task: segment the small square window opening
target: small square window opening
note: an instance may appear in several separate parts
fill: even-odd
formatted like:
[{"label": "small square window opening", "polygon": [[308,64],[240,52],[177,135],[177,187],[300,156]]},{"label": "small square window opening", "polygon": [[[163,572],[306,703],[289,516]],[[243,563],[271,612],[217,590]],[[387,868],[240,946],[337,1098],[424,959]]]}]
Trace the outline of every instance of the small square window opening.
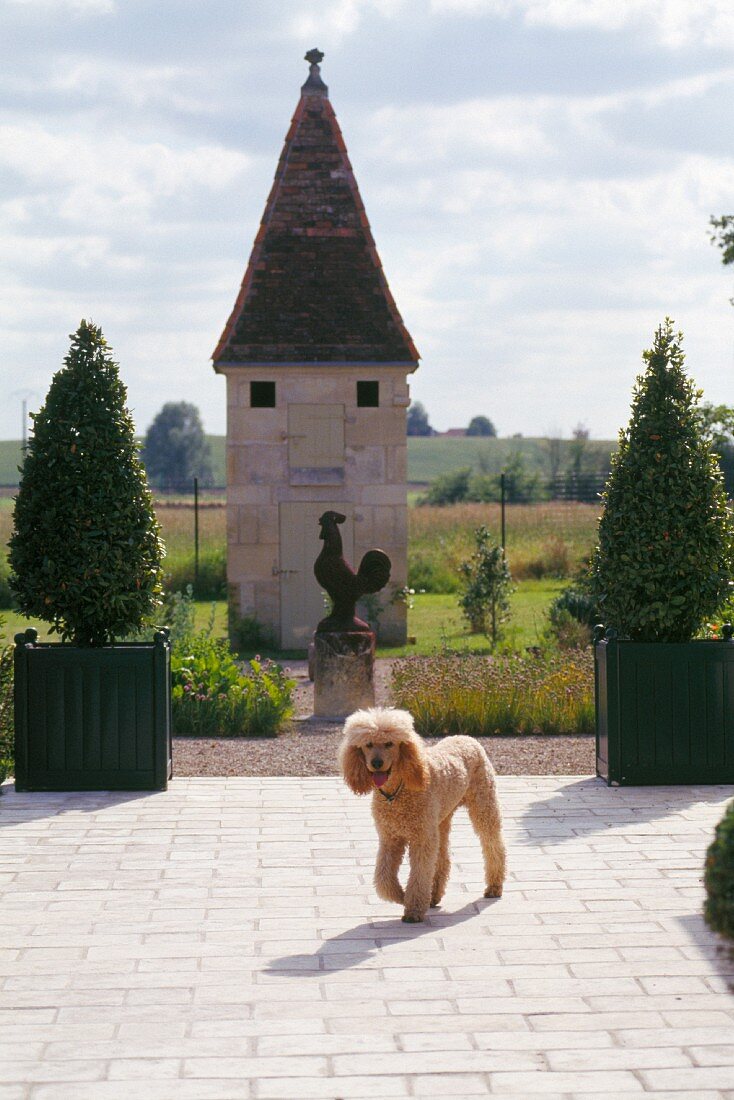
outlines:
[{"label": "small square window opening", "polygon": [[357,403],[358,407],[379,407],[379,381],[357,381]]},{"label": "small square window opening", "polygon": [[274,382],[250,381],[250,405],[254,408],[274,408],[276,405],[276,386]]}]

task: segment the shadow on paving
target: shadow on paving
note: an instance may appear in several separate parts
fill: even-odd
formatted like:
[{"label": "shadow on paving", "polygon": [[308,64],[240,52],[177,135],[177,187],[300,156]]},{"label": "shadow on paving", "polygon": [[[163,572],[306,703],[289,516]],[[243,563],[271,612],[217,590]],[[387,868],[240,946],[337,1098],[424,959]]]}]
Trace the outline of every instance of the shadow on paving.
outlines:
[{"label": "shadow on paving", "polygon": [[[390,945],[418,940],[424,935],[459,925],[480,915],[487,908],[499,902],[499,898],[485,899],[481,897],[452,913],[441,912],[439,908],[432,910],[426,921],[420,924],[405,924],[398,918],[382,921],[372,921],[360,924],[355,927],[323,941],[318,950],[310,954],[299,954],[274,958],[265,973],[287,977],[323,977],[325,972],[338,972],[357,966],[373,957],[377,951]],[[315,961],[317,966],[309,965]]]},{"label": "shadow on paving", "polygon": [[[535,802],[520,818],[521,832],[517,840],[526,845],[547,845],[558,844],[625,826],[648,825],[702,803],[719,803],[733,788],[724,786],[610,787],[600,778],[589,777],[564,786],[547,797]],[[648,798],[648,792],[655,792],[655,799]],[[696,826],[692,825],[691,832],[697,832]],[[686,831],[677,829],[676,834]]]},{"label": "shadow on paving", "polygon": [[0,787],[0,828],[31,821],[55,818],[74,813],[95,813],[108,808],[156,796],[165,796],[165,792],[155,791],[79,791],[49,792],[45,791],[16,793],[14,785],[11,780]]},{"label": "shadow on paving", "polygon": [[699,913],[675,918],[685,931],[691,942],[702,956],[713,964],[724,982],[729,992],[734,993],[734,943],[729,943],[723,938],[710,930],[704,920],[703,915]]}]

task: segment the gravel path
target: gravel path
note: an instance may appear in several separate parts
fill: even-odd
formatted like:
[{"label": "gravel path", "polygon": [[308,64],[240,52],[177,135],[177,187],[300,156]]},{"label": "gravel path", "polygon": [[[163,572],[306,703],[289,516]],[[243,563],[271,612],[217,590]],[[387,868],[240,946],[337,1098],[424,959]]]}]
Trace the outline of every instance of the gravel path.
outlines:
[{"label": "gravel path", "polygon": [[[313,686],[308,679],[306,662],[293,660],[288,666],[296,681],[294,699],[297,718],[282,734],[274,738],[206,738],[176,737],[173,743],[174,776],[314,776],[339,774],[336,762],[338,745],[341,738],[341,725],[312,719]],[[594,736],[524,736],[488,736],[481,740],[500,775],[587,775],[595,772]],[[375,664],[376,701],[380,704],[389,703],[390,660],[380,659]]]}]

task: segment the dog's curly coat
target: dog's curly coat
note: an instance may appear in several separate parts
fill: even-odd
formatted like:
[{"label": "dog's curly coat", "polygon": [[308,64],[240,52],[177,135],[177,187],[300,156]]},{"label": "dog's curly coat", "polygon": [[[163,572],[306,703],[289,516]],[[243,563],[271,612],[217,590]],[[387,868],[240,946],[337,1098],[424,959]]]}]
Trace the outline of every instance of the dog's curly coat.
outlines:
[{"label": "dog's curly coat", "polygon": [[[359,709],[346,720],[338,757],[344,781],[357,795],[374,791],[372,809],[379,836],[379,847],[375,871],[375,884],[379,897],[404,905],[404,922],[423,922],[429,906],[437,906],[444,894],[450,870],[449,835],[453,812],[464,805],[481,843],[485,867],[485,898],[502,896],[506,858],[493,768],[481,744],[469,736],[449,736],[429,749],[415,731],[412,716],[406,711],[388,708]],[[405,891],[399,883],[398,872],[407,846],[409,853],[410,871]]]}]

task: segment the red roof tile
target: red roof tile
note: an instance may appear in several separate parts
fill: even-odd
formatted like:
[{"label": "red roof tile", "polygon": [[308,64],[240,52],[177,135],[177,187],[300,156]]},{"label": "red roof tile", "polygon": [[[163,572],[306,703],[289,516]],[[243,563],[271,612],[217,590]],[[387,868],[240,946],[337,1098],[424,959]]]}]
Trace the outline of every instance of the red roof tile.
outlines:
[{"label": "red roof tile", "polygon": [[286,139],[238,298],[213,356],[215,365],[273,362],[417,362],[419,355],[403,323],[383,272],[342,136],[316,65],[312,65]]}]

